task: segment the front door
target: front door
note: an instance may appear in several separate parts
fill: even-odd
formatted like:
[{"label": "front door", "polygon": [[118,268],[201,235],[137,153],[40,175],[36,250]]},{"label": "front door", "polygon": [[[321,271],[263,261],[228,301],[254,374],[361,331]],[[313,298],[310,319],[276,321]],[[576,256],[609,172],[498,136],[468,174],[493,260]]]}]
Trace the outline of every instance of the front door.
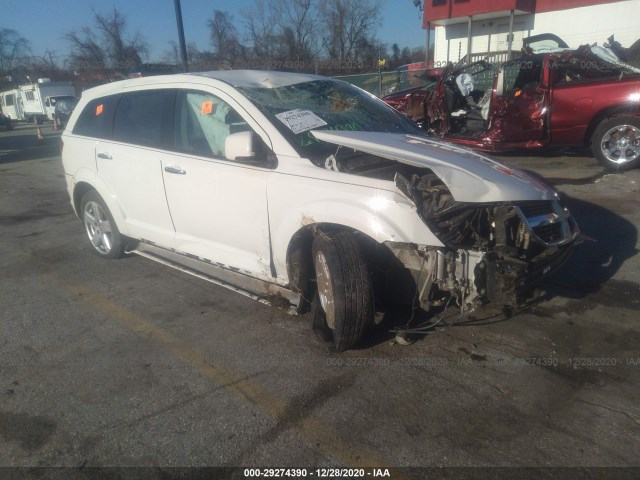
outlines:
[{"label": "front door", "polygon": [[162,161],[162,170],[168,204],[175,227],[175,247],[178,252],[185,253],[230,267],[265,276],[271,276],[268,215],[266,188],[269,169],[258,166],[251,166],[227,160],[225,156],[225,139],[232,133],[251,130],[249,126],[231,105],[231,100],[200,91],[184,90],[178,93],[175,116],[174,138],[176,154]]},{"label": "front door", "polygon": [[499,126],[501,134],[501,141],[505,143],[524,143],[532,141],[540,141],[548,137],[549,99],[549,89],[543,77],[544,66],[542,58],[523,57],[525,58],[504,64],[497,79],[502,84],[496,86],[496,95],[493,101],[491,116],[492,126]]}]

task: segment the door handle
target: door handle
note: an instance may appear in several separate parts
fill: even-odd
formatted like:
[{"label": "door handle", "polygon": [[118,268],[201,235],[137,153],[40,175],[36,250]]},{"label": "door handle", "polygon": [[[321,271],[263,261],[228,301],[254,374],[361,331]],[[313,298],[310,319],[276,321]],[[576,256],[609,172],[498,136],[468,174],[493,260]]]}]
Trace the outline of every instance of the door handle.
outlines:
[{"label": "door handle", "polygon": [[164,171],[168,173],[183,175],[186,175],[186,171],[178,167],[174,167],[168,166],[164,168]]},{"label": "door handle", "polygon": [[108,153],[104,153],[102,152],[97,154],[98,158],[111,160],[113,157]]}]

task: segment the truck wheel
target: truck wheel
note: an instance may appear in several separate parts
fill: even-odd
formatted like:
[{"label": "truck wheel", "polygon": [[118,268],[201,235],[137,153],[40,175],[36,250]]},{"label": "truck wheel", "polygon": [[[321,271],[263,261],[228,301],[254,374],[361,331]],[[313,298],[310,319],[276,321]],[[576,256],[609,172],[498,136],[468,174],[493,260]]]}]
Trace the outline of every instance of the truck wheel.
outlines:
[{"label": "truck wheel", "polygon": [[614,170],[624,170],[636,167],[640,164],[640,117],[628,116],[616,116],[607,119],[600,123],[593,134],[592,141],[592,152],[600,164],[609,169]]},{"label": "truck wheel", "polygon": [[374,309],[371,282],[365,258],[355,237],[350,232],[338,232],[336,233],[321,233],[315,237],[312,248],[320,306],[323,310],[327,328],[333,332],[333,338],[337,352],[351,348],[360,340],[368,326],[372,323]]},{"label": "truck wheel", "polygon": [[102,199],[95,190],[91,190],[82,197],[81,204],[81,208],[82,220],[88,237],[95,251],[102,257],[115,259],[123,256],[126,243],[124,238],[120,233],[110,212]]},{"label": "truck wheel", "polygon": [[34,116],[34,121],[36,125],[41,125],[43,122],[42,117],[40,116]]}]

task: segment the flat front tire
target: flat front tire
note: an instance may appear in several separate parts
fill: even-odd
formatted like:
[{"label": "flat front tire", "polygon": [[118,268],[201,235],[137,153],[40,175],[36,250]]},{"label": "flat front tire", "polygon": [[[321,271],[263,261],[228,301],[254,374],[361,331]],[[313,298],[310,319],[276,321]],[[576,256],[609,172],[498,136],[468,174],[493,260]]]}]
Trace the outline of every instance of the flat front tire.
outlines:
[{"label": "flat front tire", "polygon": [[625,170],[637,167],[640,163],[640,117],[628,116],[621,115],[609,118],[600,123],[594,132],[592,139],[592,150],[595,157],[601,165],[611,170]]},{"label": "flat front tire", "polygon": [[356,345],[372,322],[374,313],[372,288],[368,267],[360,246],[354,235],[348,232],[331,232],[318,234],[313,242],[312,250],[315,269],[319,303],[324,315],[327,328],[332,332],[336,351],[341,352]]},{"label": "flat front tire", "polygon": [[112,216],[109,210],[102,199],[95,190],[91,190],[82,197],[81,204],[81,213],[82,219],[88,238],[96,253],[105,258],[119,258],[124,255],[125,239],[120,233]]}]

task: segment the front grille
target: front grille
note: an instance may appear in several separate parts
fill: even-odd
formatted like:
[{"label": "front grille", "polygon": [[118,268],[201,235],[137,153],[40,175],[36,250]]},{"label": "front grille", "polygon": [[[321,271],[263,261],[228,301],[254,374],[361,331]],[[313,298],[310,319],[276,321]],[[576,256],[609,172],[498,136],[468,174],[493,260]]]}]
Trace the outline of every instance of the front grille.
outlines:
[{"label": "front grille", "polygon": [[542,240],[546,243],[556,243],[562,241],[564,238],[562,225],[559,222],[554,224],[550,224],[537,227],[533,229],[536,235]]},{"label": "front grille", "polygon": [[546,245],[556,245],[564,243],[576,237],[579,233],[577,225],[568,210],[561,207],[558,201],[548,201],[523,202],[517,206],[520,216],[529,231],[537,240]]},{"label": "front grille", "polygon": [[538,202],[529,202],[518,205],[523,214],[528,218],[533,217],[544,215],[548,214],[553,212],[552,201],[540,201]]}]

